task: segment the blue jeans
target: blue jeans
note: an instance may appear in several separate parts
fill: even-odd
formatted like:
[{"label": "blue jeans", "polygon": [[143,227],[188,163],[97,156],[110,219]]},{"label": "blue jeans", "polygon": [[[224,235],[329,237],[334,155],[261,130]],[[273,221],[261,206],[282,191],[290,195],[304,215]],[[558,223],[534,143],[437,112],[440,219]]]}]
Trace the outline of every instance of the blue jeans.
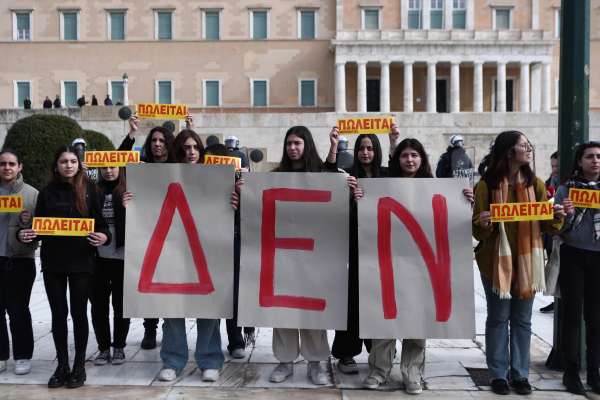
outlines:
[{"label": "blue jeans", "polygon": [[[181,374],[189,358],[185,324],[185,318],[165,318],[163,328],[163,339],[160,354],[162,360],[165,368],[175,370],[177,374]],[[221,370],[224,362],[224,356],[221,347],[221,339],[218,319],[197,319],[197,338],[195,354],[195,358],[199,368],[202,371],[209,369]]]},{"label": "blue jeans", "polygon": [[[486,347],[486,360],[489,370],[490,380],[501,379],[508,379],[509,367],[513,380],[528,378],[529,374],[530,362],[531,320],[534,295],[527,299],[520,299],[515,295],[510,299],[500,299],[499,295],[492,291],[493,281],[481,275],[482,281],[486,296],[487,308],[487,313],[485,337]],[[510,353],[509,350],[509,321],[510,323]],[[511,293],[515,284],[511,283]]]}]

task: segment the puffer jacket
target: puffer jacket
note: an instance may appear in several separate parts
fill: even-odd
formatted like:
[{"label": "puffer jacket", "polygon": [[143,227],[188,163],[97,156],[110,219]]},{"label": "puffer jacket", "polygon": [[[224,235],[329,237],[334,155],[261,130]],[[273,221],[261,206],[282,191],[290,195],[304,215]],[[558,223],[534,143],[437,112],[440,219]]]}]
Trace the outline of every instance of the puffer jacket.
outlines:
[{"label": "puffer jacket", "polygon": [[38,190],[23,182],[23,175],[19,172],[17,178],[13,183],[9,192],[9,196],[23,196],[23,208],[31,211],[31,221],[26,225],[21,222],[21,213],[10,213],[8,222],[7,247],[7,256],[10,257],[30,253],[36,250],[39,246],[39,242],[25,243],[20,242],[17,235],[18,231],[24,228],[29,229],[31,228],[35,212],[38,194]]}]

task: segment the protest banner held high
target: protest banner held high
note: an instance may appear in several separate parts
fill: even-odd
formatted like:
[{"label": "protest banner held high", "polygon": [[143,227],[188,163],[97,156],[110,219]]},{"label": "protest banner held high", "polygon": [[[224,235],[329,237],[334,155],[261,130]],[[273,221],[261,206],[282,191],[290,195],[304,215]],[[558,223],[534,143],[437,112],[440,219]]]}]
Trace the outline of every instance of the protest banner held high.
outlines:
[{"label": "protest banner held high", "polygon": [[377,133],[392,133],[392,125],[394,122],[394,117],[379,117],[375,118],[357,118],[337,119],[337,125],[339,129],[339,134],[343,135]]},{"label": "protest banner held high", "polygon": [[88,167],[124,167],[128,163],[140,163],[140,153],[136,151],[89,151],[85,153],[85,161]]},{"label": "protest banner held high", "polygon": [[139,103],[137,106],[137,114],[139,118],[153,118],[176,119],[186,119],[188,108],[186,105],[157,104],[150,103]]}]

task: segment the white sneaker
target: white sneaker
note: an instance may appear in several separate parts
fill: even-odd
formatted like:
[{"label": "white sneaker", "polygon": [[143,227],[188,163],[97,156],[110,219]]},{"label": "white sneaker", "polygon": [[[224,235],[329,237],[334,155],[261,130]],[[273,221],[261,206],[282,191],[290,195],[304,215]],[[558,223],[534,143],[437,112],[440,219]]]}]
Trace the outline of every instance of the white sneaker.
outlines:
[{"label": "white sneaker", "polygon": [[0,360],[0,372],[5,371],[7,368],[7,360]]},{"label": "white sneaker", "polygon": [[231,352],[232,357],[236,359],[241,359],[246,357],[246,354],[245,349],[236,349]]},{"label": "white sneaker", "polygon": [[163,368],[159,373],[157,377],[160,381],[173,381],[175,380],[177,375],[175,370],[168,368]]},{"label": "white sneaker", "polygon": [[203,371],[203,373],[202,380],[206,382],[214,382],[218,380],[220,376],[220,371],[215,369],[208,369]]},{"label": "white sneaker", "polygon": [[406,384],[406,392],[409,394],[413,395],[420,394],[422,391],[421,378],[420,374],[413,374],[409,373],[408,376],[408,381]]},{"label": "white sneaker", "polygon": [[307,369],[307,374],[310,378],[313,384],[318,385],[323,385],[327,384],[329,380],[327,374],[323,371],[319,362],[309,362]]},{"label": "white sneaker", "polygon": [[16,375],[24,375],[30,373],[31,369],[31,367],[30,360],[24,359],[16,361],[15,372]]},{"label": "white sneaker", "polygon": [[278,383],[282,382],[289,376],[293,374],[293,365],[290,361],[290,363],[281,363],[274,369],[270,375],[270,382]]}]

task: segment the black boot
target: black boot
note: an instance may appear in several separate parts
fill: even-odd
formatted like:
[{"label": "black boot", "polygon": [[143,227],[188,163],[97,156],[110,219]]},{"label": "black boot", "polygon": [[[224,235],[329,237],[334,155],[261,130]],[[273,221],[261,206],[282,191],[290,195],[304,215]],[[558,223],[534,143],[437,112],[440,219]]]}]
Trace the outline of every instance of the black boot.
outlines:
[{"label": "black boot", "polygon": [[586,391],[581,381],[579,373],[580,371],[580,367],[578,362],[574,362],[566,365],[565,372],[563,376],[563,383],[567,390],[571,393],[578,395],[585,395]]},{"label": "black boot", "polygon": [[76,353],[75,359],[71,376],[67,384],[67,388],[77,388],[83,386],[86,379],[85,364],[85,353]]},{"label": "black boot", "polygon": [[156,348],[157,344],[156,343],[156,337],[157,333],[156,329],[148,328],[145,331],[144,337],[141,344],[141,348],[147,350]]},{"label": "black boot", "polygon": [[48,383],[48,388],[57,388],[62,386],[69,380],[70,376],[70,371],[68,355],[68,351],[57,351],[57,357],[58,365],[54,373],[50,379]]},{"label": "black boot", "polygon": [[599,369],[597,368],[592,368],[588,367],[587,372],[587,382],[589,386],[591,386],[595,394],[600,394],[600,380]]}]

